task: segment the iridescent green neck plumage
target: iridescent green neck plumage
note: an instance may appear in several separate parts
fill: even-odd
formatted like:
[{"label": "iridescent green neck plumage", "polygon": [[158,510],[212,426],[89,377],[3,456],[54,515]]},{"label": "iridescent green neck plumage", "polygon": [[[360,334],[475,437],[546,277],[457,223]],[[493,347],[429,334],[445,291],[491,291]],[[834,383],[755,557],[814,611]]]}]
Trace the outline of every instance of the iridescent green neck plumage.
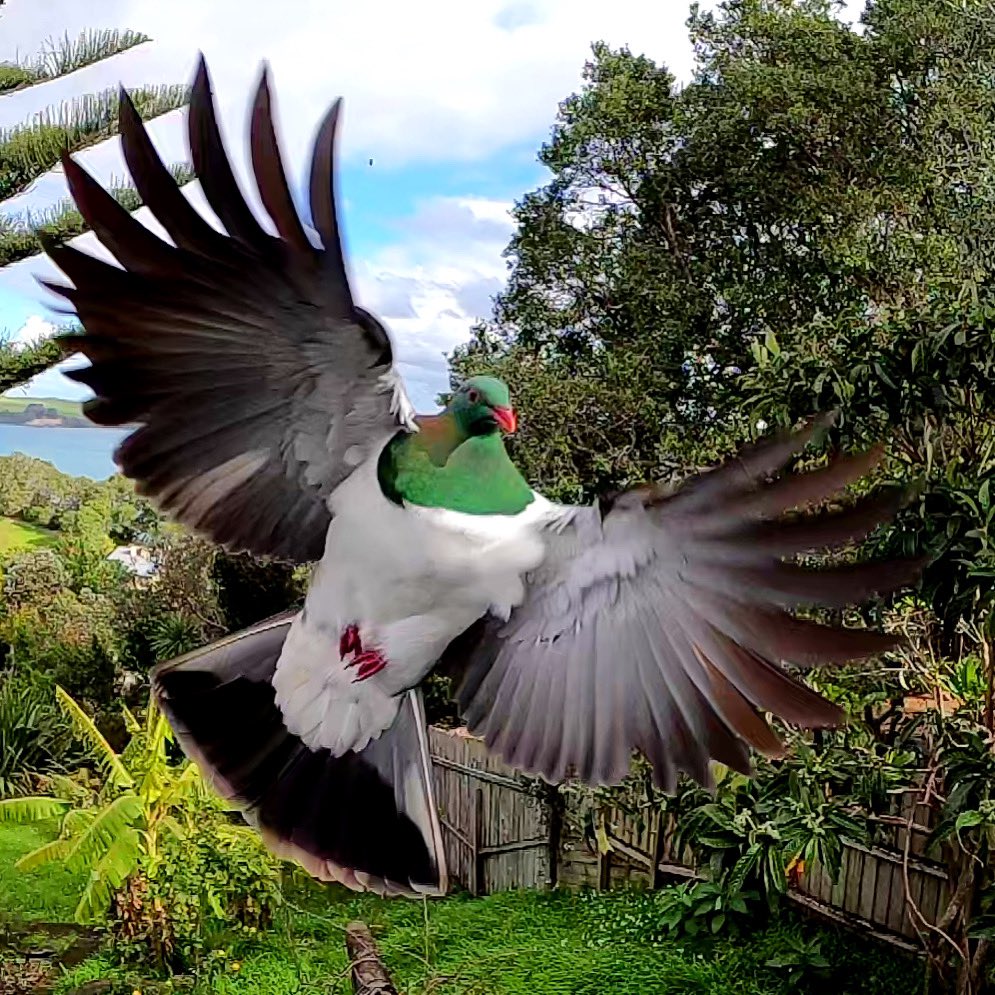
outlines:
[{"label": "iridescent green neck plumage", "polygon": [[512,515],[523,511],[533,500],[532,489],[511,461],[499,432],[491,431],[469,436],[450,411],[437,416],[419,419],[420,432],[413,434],[399,434],[385,448],[378,465],[378,478],[384,494],[394,501],[481,515]]}]

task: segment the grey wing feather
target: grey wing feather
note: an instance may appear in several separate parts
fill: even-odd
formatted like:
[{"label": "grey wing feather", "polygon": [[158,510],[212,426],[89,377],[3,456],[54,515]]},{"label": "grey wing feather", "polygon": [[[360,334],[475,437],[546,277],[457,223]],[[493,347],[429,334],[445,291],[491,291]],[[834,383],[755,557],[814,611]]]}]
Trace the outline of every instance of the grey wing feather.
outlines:
[{"label": "grey wing feather", "polygon": [[45,284],[68,300],[84,329],[63,339],[66,351],[84,353],[91,365],[67,375],[93,389],[95,397],[85,405],[86,416],[99,425],[138,425],[114,454],[124,474],[173,517],[226,546],[301,563],[321,557],[330,517],[328,495],[379,445],[399,429],[414,430],[413,413],[394,366],[390,337],[377,320],[352,302],[336,220],[333,178],[337,102],[318,132],[311,171],[312,208],[324,245],[312,245],[295,210],[276,144],[268,80],[263,72],[253,107],[249,146],[257,188],[279,236],[269,235],[253,215],[237,185],[219,133],[206,66],[201,59],[193,86],[188,123],[192,158],[204,195],[227,231],[217,232],[190,205],[157,155],[128,94],[120,93],[120,132],[125,158],[143,201],[176,244],[169,245],[132,217],[68,155],[62,157],[68,184],[80,212],[121,266],[110,265],[66,245],[47,244],[47,252],[75,286]]},{"label": "grey wing feather", "polygon": [[867,497],[845,510],[784,518],[798,503],[820,503],[869,470],[881,453],[835,459],[824,469],[768,480],[769,475],[808,442],[814,427],[745,450],[740,457],[670,493],[654,486],[630,490],[602,507],[563,507],[548,526],[546,559],[528,578],[525,599],[506,622],[484,618],[452,645],[450,657],[464,660],[458,699],[469,728],[512,765],[556,782],[571,773],[590,783],[614,784],[627,774],[634,750],[647,755],[659,786],[672,791],[680,771],[709,784],[711,759],[748,774],[750,748],[775,757],[783,748],[762,713],[805,727],[834,726],[842,712],[783,669],[783,664],[807,665],[861,659],[893,647],[898,640],[888,634],[826,625],[790,613],[795,606],[846,606],[915,581],[923,561],[850,564],[811,569],[781,558],[862,538],[898,507],[895,495]]}]

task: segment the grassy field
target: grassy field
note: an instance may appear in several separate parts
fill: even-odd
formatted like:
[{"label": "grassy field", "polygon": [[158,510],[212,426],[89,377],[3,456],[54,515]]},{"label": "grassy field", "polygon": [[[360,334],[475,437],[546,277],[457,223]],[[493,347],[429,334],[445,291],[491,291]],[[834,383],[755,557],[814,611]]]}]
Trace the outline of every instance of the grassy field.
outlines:
[{"label": "grassy field", "polygon": [[41,547],[51,544],[55,537],[55,533],[47,529],[17,521],[13,519],[0,517],[0,554],[23,551]]},{"label": "grassy field", "polygon": [[[283,995],[287,992],[349,992],[348,965],[343,940],[344,926],[355,917],[370,923],[398,989],[412,995],[731,995],[786,995],[808,988],[787,981],[784,970],[765,966],[768,960],[816,935],[812,927],[791,918],[738,940],[721,940],[694,951],[675,944],[651,945],[631,927],[643,917],[653,896],[630,893],[509,893],[478,899],[458,895],[440,902],[385,901],[309,885],[295,890],[271,932],[233,949],[230,958],[193,981],[193,995]],[[23,875],[11,866],[15,859],[47,837],[36,829],[0,826],[0,919],[49,920],[71,914],[74,879],[58,868]],[[880,995],[917,987],[918,967],[842,934],[820,931],[824,951],[835,966],[831,976],[816,984],[841,995]],[[98,954],[62,976],[53,991],[62,995],[90,980],[111,979],[121,991],[141,989],[142,972],[124,970]]]},{"label": "grassy field", "polygon": [[75,908],[81,880],[56,865],[46,869],[44,873],[30,874],[19,871],[13,865],[19,857],[51,839],[57,828],[54,824],[25,826],[13,825],[0,825],[0,925],[9,921],[45,921],[52,922],[69,921]]},{"label": "grassy field", "polygon": [[81,417],[82,413],[81,404],[77,401],[55,398],[39,398],[14,395],[2,395],[0,399],[0,412],[22,412],[31,404],[41,404],[48,408],[52,408],[63,415]]}]

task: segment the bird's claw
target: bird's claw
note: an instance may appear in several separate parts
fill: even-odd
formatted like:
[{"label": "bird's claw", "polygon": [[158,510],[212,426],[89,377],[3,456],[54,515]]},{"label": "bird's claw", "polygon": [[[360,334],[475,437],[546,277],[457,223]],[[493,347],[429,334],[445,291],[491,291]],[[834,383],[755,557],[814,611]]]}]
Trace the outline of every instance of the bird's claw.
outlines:
[{"label": "bird's claw", "polygon": [[341,633],[339,646],[340,654],[340,659],[344,659],[349,653],[361,653],[363,649],[359,633],[358,625],[350,624]]},{"label": "bird's claw", "polygon": [[364,681],[384,669],[387,661],[379,650],[368,650],[359,654],[346,666],[358,667],[357,674],[352,683]]}]

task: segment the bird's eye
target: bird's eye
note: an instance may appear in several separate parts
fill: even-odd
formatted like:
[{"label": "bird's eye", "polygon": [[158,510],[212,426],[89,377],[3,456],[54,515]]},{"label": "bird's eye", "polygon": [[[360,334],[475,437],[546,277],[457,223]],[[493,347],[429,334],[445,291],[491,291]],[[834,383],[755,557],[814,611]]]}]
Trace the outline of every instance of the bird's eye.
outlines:
[{"label": "bird's eye", "polygon": [[468,393],[468,398],[471,403],[476,403],[479,399],[479,392],[475,389],[471,389]]}]

